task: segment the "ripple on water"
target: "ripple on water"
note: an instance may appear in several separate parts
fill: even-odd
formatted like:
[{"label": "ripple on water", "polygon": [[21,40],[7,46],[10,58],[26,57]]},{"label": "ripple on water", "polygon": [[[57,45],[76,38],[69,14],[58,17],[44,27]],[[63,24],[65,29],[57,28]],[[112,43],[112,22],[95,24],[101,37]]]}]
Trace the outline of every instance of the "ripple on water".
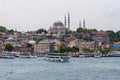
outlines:
[{"label": "ripple on water", "polygon": [[69,63],[65,63],[49,62],[43,60],[43,58],[39,57],[41,58],[27,59],[20,59],[20,58],[12,60],[0,59],[0,80],[120,80],[120,76],[119,78],[120,72],[120,58],[72,58],[70,62]]}]

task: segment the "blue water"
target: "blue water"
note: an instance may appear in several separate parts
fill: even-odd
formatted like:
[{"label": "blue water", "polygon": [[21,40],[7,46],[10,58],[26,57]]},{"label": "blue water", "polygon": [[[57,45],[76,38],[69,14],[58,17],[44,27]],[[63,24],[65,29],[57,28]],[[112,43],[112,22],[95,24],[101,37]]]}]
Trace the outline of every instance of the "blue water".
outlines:
[{"label": "blue water", "polygon": [[111,58],[73,58],[67,63],[49,62],[43,60],[43,58],[39,57],[40,58],[28,59],[18,59],[20,58],[12,59],[0,59],[0,80],[120,80],[120,59],[119,57],[115,58],[109,57]]}]

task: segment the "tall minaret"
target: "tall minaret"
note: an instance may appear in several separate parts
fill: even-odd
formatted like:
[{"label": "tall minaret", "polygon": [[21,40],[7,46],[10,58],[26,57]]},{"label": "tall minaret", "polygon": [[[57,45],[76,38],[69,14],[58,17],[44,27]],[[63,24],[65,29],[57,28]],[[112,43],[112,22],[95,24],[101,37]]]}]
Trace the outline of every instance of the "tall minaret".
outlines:
[{"label": "tall minaret", "polygon": [[68,31],[70,31],[70,14],[68,12]]},{"label": "tall minaret", "polygon": [[66,28],[66,14],[64,18],[64,24]]},{"label": "tall minaret", "polygon": [[85,30],[85,18],[83,21],[83,27]]},{"label": "tall minaret", "polygon": [[81,28],[81,21],[79,21],[79,28]]},{"label": "tall minaret", "polygon": [[14,34],[15,38],[16,46],[18,45],[17,38],[17,30],[16,28]]}]

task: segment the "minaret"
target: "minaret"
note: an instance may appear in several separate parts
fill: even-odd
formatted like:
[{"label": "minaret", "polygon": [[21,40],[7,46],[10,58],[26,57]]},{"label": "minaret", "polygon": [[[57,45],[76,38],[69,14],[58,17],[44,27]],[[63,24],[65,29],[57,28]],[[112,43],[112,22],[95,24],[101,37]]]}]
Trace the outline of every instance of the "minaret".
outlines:
[{"label": "minaret", "polygon": [[79,21],[79,28],[81,28],[81,21]]},{"label": "minaret", "polygon": [[70,14],[68,12],[68,31],[70,31]]},{"label": "minaret", "polygon": [[83,21],[83,27],[85,30],[85,18]]},{"label": "minaret", "polygon": [[66,28],[66,14],[64,18],[64,24]]},{"label": "minaret", "polygon": [[15,36],[16,46],[18,45],[17,40],[17,29],[15,29],[14,36]]}]

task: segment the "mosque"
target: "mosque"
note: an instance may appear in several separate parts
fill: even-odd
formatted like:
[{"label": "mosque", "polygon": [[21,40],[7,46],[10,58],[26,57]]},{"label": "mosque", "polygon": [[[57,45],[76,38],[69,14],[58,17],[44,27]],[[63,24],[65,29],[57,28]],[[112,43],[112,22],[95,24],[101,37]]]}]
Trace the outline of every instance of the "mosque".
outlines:
[{"label": "mosque", "polygon": [[[67,20],[66,22],[66,17],[65,15],[64,22],[64,23],[60,21],[58,21],[54,22],[52,26],[50,28],[49,26],[48,32],[49,34],[53,33],[51,34],[56,34],[60,33],[61,34],[65,34],[67,32],[65,31],[70,31],[70,14],[68,12],[68,21]],[[68,22],[68,28],[67,26],[67,22]]]},{"label": "mosque", "polygon": [[[64,23],[60,21],[58,21],[54,22],[52,26],[49,27],[48,32],[49,34],[53,33],[51,34],[65,34],[67,32],[71,31],[70,28],[70,14],[68,12],[68,17],[66,21],[66,15],[64,18]],[[85,20],[83,20],[83,28],[85,28]],[[79,27],[81,27],[81,22],[79,22]]]}]

